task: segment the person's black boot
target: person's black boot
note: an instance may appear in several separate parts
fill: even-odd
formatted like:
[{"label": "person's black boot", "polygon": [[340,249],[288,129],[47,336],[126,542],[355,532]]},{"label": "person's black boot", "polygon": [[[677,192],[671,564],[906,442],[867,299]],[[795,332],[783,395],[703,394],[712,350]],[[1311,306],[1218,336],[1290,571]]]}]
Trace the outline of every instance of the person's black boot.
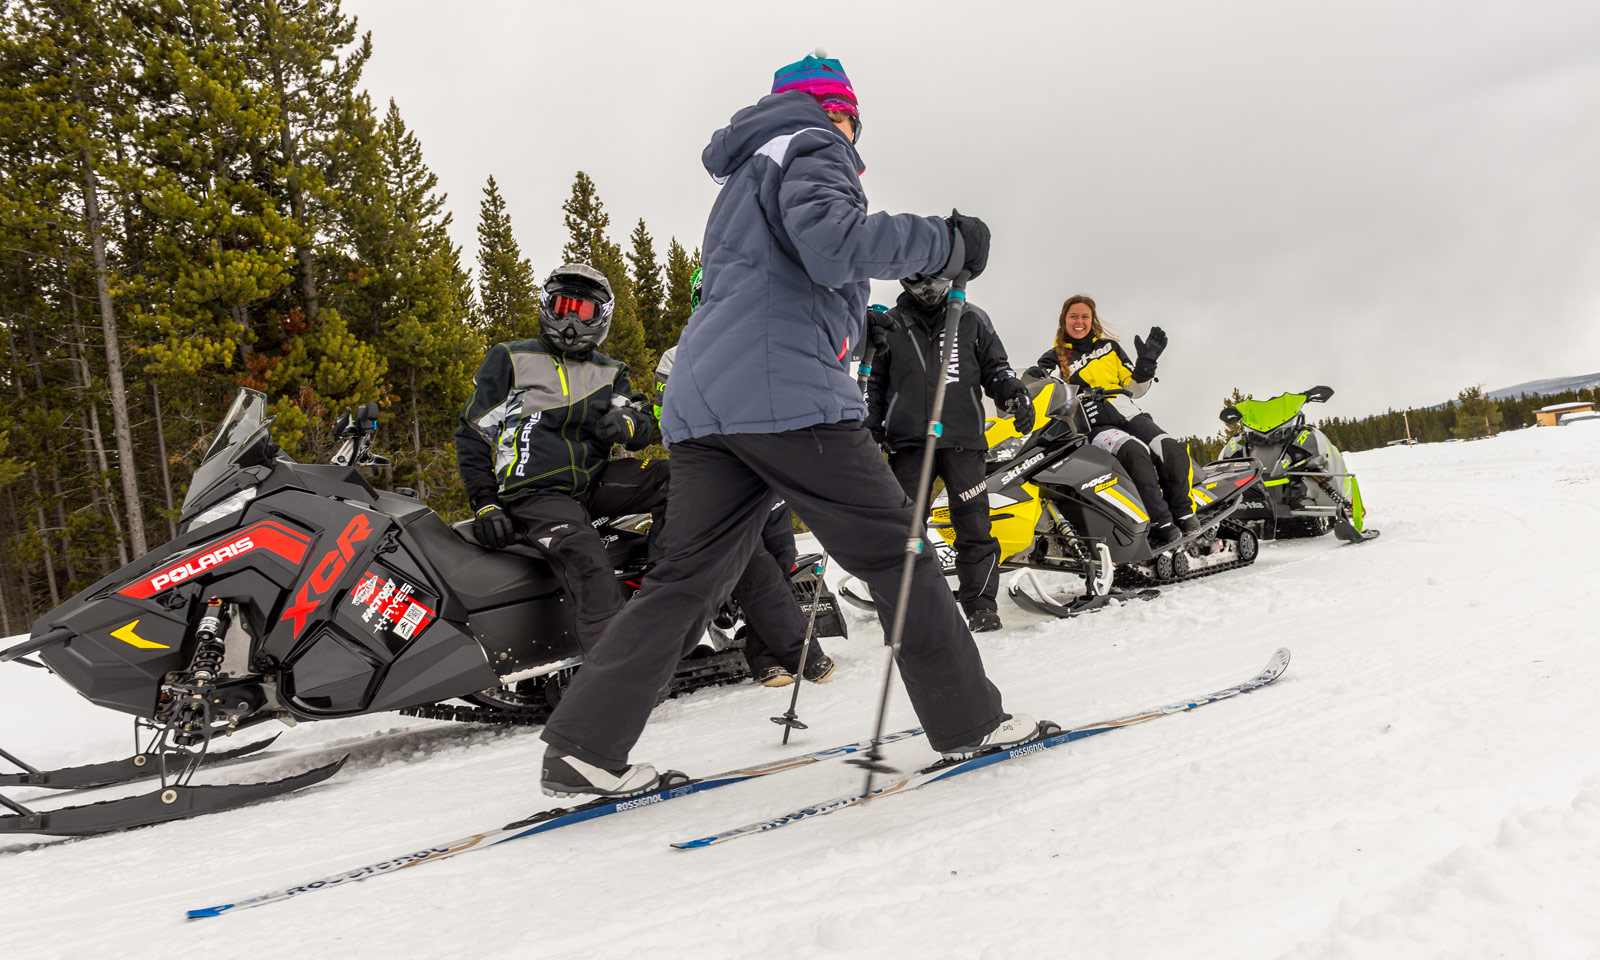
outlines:
[{"label": "person's black boot", "polygon": [[1000,630],[1003,626],[996,610],[984,608],[974,611],[968,618],[970,631],[975,634]]}]

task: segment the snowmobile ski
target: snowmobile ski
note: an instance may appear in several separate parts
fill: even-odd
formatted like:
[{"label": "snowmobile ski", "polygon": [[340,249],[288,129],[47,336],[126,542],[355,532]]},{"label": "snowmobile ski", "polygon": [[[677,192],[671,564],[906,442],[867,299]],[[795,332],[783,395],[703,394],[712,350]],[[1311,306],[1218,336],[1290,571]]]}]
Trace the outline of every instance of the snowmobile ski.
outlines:
[{"label": "snowmobile ski", "polygon": [[[186,911],[190,919],[220,916],[228,912],[267,904],[481,849],[588,820],[643,807],[777,773],[869,749],[874,742],[867,740],[807,753],[797,757],[741,768],[679,784],[658,791],[624,798],[602,798],[574,807],[549,809],[497,829],[413,851],[392,858],[239,901]],[[922,735],[922,728],[912,728],[884,735],[881,742],[890,743]]]},{"label": "snowmobile ski", "polygon": [[1032,583],[1038,594],[1031,593],[1022,586],[1022,580],[1012,583],[1007,589],[1008,594],[1018,606],[1035,613],[1066,619],[1108,607],[1112,601],[1152,600],[1160,596],[1160,590],[1153,588],[1130,590],[1117,589],[1105,595],[1082,595],[1065,604],[1049,600],[1032,576],[1023,579]]},{"label": "snowmobile ski", "polygon": [[886,795],[907,793],[920,787],[999,763],[1142,722],[1189,710],[1255,690],[1274,682],[1287,668],[1291,654],[1287,648],[1279,648],[1260,673],[1243,683],[1204,696],[1159,707],[1139,713],[1065,730],[1047,722],[1040,722],[1040,736],[1017,746],[985,753],[964,760],[939,762],[909,775],[892,780],[868,793],[859,792],[847,794],[782,815],[696,839],[671,843],[677,849],[696,849],[771,830],[797,822],[824,815]]},{"label": "snowmobile ski", "polygon": [[[66,791],[76,791],[138,781],[160,775],[162,755],[158,751],[148,750],[120,760],[49,770],[39,770],[24,763],[5,751],[0,749],[0,758],[24,769],[19,773],[0,773],[0,786],[29,786]],[[210,768],[249,756],[265,749],[275,741],[278,734],[267,739],[230,750],[207,752],[201,766]],[[174,762],[183,763],[188,757],[173,756]]]},{"label": "snowmobile ski", "polygon": [[348,757],[299,774],[275,781],[216,785],[173,784],[162,789],[130,797],[44,811],[36,811],[0,795],[0,803],[15,812],[0,817],[0,834],[15,833],[60,836],[88,836],[226,810],[291,792],[327,779],[337,773]]}]

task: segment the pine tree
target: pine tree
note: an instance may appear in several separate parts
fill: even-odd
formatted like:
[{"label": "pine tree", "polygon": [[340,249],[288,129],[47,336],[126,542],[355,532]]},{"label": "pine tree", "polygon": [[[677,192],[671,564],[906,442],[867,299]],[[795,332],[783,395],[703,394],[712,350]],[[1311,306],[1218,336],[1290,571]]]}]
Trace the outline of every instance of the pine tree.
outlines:
[{"label": "pine tree", "polygon": [[566,262],[584,263],[601,271],[607,278],[613,290],[615,304],[609,335],[602,348],[604,353],[627,364],[636,390],[651,385],[656,358],[646,340],[644,330],[638,317],[633,285],[621,247],[608,239],[609,215],[605,212],[593,182],[583,171],[576,174],[571,196],[563,205],[564,221],[569,232],[569,240],[562,250]]},{"label": "pine tree", "polygon": [[700,265],[700,253],[698,248],[691,257],[675,238],[670,239],[666,265],[667,293],[658,328],[658,341],[662,352],[676,344],[692,311],[692,275]]},{"label": "pine tree", "polygon": [[510,217],[494,177],[490,176],[483,191],[484,197],[480,204],[478,271],[477,281],[485,341],[490,344],[511,340],[534,338],[538,333],[538,286],[530,261],[522,256],[513,234]]},{"label": "pine tree", "polygon": [[646,342],[652,354],[658,356],[673,344],[660,341],[665,295],[661,267],[657,260],[651,236],[641,218],[630,236],[631,248],[628,254],[638,318],[645,333]]},{"label": "pine tree", "polygon": [[1455,424],[1452,430],[1454,436],[1464,439],[1492,436],[1498,432],[1503,415],[1498,405],[1486,397],[1481,384],[1464,388],[1459,392],[1455,412]]},{"label": "pine tree", "polygon": [[376,189],[363,209],[363,231],[353,238],[358,259],[368,276],[351,310],[387,371],[384,393],[393,416],[391,439],[405,445],[394,449],[395,471],[429,501],[441,496],[440,507],[452,507],[459,487],[453,470],[440,470],[442,459],[427,453],[448,443],[483,351],[483,341],[472,325],[472,289],[447,230],[450,221],[436,175],[425,165],[421,143],[406,125],[393,100],[377,132]]}]

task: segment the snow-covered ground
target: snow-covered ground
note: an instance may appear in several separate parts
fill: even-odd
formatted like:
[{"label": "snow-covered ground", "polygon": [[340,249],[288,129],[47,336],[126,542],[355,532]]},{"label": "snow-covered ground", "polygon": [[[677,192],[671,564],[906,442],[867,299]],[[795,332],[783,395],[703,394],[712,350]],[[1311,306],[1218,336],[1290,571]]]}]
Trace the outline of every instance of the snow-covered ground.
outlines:
[{"label": "snow-covered ground", "polygon": [[[1332,539],[1267,545],[1255,567],[1164,591],[1163,596],[1070,622],[1045,622],[1003,602],[1006,631],[981,638],[987,665],[1011,708],[1074,725],[1209,691],[1249,676],[1279,644],[1294,650],[1290,673],[1269,689],[726,846],[684,853],[667,845],[852,789],[857,770],[831,762],[215,920],[183,921],[184,909],[235,899],[485,829],[554,804],[539,794],[537,731],[497,731],[386,716],[289,728],[263,760],[214,775],[266,780],[348,751],[353,759],[335,779],[298,795],[215,816],[85,840],[0,843],[0,922],[6,958],[164,955],[414,957],[1158,957],[1594,957],[1600,954],[1600,649],[1595,543],[1600,542],[1600,429],[1581,425],[1506,434],[1494,440],[1379,450],[1352,456],[1382,538],[1356,547]],[[789,692],[746,686],[705,692],[659,707],[635,757],[701,774],[853,740],[868,733],[883,659],[877,629],[857,619],[852,640],[831,642],[839,679],[803,692],[799,711],[811,727],[785,748],[767,718],[785,708]],[[130,746],[122,718],[90,708],[55,678],[14,665],[0,670],[0,744],[43,766],[121,756]],[[932,759],[922,740],[893,748],[904,766]],[[915,722],[901,696],[890,729]]]}]

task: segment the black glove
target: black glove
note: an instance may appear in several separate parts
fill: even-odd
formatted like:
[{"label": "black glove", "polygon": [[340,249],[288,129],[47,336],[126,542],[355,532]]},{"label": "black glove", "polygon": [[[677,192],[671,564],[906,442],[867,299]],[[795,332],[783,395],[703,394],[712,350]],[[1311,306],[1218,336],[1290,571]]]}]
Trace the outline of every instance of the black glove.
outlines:
[{"label": "black glove", "polygon": [[887,435],[885,426],[881,416],[876,416],[870,415],[864,423],[865,428],[867,429],[874,440],[880,446],[887,443]]},{"label": "black glove", "polygon": [[474,539],[482,545],[491,549],[502,549],[516,540],[515,527],[510,516],[499,503],[489,503],[480,508],[475,515],[472,528]]},{"label": "black glove", "polygon": [[1158,358],[1166,348],[1168,341],[1164,330],[1158,326],[1153,326],[1144,340],[1136,335],[1134,339],[1135,351],[1137,359],[1133,371],[1133,380],[1145,383],[1154,377]]},{"label": "black glove", "polygon": [[[968,280],[975,279],[986,269],[990,244],[990,231],[984,222],[977,218],[960,215],[957,211],[945,219],[953,231],[951,258],[940,276],[954,279],[964,268],[969,274]],[[961,259],[957,262],[958,253]]]},{"label": "black glove", "polygon": [[1015,428],[1019,434],[1027,434],[1033,431],[1036,421],[1036,411],[1029,396],[1024,393],[1020,396],[1014,397],[1006,403],[1006,408],[1012,415]]},{"label": "black glove", "polygon": [[899,322],[886,311],[874,310],[868,310],[867,319],[867,337],[874,345],[879,355],[888,349],[888,336],[900,328]]},{"label": "black glove", "polygon": [[650,420],[643,412],[627,406],[620,406],[611,408],[597,423],[595,433],[603,443],[619,443],[629,450],[637,450],[649,445],[654,433]]},{"label": "black glove", "polygon": [[1012,377],[1000,383],[996,390],[998,405],[1013,417],[1015,429],[1020,433],[1025,434],[1031,432],[1035,422],[1035,411],[1026,387],[1019,379]]},{"label": "black glove", "polygon": [[1043,367],[1035,365],[1028,368],[1023,374],[1029,378],[1040,379],[1045,378],[1047,374]]}]

